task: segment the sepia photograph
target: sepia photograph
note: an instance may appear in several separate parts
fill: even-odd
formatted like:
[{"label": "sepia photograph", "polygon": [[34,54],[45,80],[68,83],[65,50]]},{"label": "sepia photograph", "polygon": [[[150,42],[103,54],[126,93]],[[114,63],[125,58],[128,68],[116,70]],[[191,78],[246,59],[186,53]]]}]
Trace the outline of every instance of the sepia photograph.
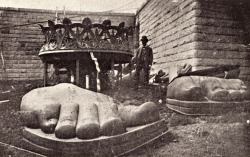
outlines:
[{"label": "sepia photograph", "polygon": [[250,157],[250,0],[107,0],[0,0],[0,157]]}]

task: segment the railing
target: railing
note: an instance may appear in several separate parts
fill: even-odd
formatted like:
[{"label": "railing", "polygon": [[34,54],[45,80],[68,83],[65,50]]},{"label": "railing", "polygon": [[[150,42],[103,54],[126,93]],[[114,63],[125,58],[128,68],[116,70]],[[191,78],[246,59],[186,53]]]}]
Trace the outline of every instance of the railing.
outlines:
[{"label": "railing", "polygon": [[64,17],[62,24],[56,24],[52,21],[48,20],[48,26],[44,27],[45,26],[40,25],[42,32],[45,36],[45,42],[43,46],[40,51],[40,52],[56,50],[68,50],[66,49],[73,50],[81,49],[106,50],[114,50],[130,52],[132,53],[130,46],[131,42],[132,44],[133,27],[125,27],[125,23],[121,22],[118,26],[112,26],[110,20],[104,20],[102,24],[97,23],[93,24],[89,18],[84,18],[82,23],[72,23],[70,19]]}]

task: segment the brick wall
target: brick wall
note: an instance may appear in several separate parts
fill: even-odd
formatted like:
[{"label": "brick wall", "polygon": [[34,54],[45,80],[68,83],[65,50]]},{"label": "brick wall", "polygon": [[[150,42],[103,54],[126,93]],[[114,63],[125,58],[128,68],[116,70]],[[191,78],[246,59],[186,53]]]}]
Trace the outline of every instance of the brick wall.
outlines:
[{"label": "brick wall", "polygon": [[193,65],[193,70],[198,69],[203,69],[220,65],[231,65],[240,64],[241,71],[240,78],[246,81],[250,81],[250,60],[249,56],[250,52],[245,44],[249,42],[248,33],[250,15],[248,9],[243,7],[247,5],[238,2],[218,0],[166,0],[162,1],[156,0],[149,0],[138,12],[136,16],[136,22],[140,24],[140,36],[146,35],[151,39],[149,43],[154,52],[154,60],[156,63],[153,67],[153,72],[157,72],[160,68],[168,72],[171,67],[177,67],[186,63]]},{"label": "brick wall", "polygon": [[[26,9],[4,8],[0,8],[0,40],[3,44],[3,51],[2,51],[5,62],[6,73],[2,67],[2,60],[0,60],[0,80],[31,80],[42,79],[43,74],[42,73],[43,64],[38,56],[39,51],[44,41],[44,37],[38,24],[31,24],[34,23],[41,22],[42,25],[46,25],[48,20],[54,20],[55,16],[55,11],[43,10]],[[83,18],[88,17],[94,22],[101,23],[107,19],[111,20],[112,25],[117,25],[121,22],[125,22],[125,26],[134,26],[134,14],[105,13],[78,12],[74,12],[66,11],[66,17],[68,17],[74,22],[81,22]],[[63,17],[62,12],[59,12],[59,17]],[[23,26],[16,26],[21,25]]]}]

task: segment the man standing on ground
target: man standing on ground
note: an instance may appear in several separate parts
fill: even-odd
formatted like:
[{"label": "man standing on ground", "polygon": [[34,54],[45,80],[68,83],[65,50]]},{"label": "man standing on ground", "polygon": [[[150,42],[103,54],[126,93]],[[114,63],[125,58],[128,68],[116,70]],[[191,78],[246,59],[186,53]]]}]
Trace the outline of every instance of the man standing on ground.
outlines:
[{"label": "man standing on ground", "polygon": [[153,53],[152,48],[150,48],[147,44],[148,40],[147,36],[142,36],[141,40],[142,44],[142,46],[138,48],[134,59],[134,63],[136,64],[135,69],[135,88],[138,88],[140,76],[141,70],[145,71],[144,72],[144,76],[143,77],[144,81],[144,85],[148,85],[149,81],[149,72],[151,68],[153,61]]}]

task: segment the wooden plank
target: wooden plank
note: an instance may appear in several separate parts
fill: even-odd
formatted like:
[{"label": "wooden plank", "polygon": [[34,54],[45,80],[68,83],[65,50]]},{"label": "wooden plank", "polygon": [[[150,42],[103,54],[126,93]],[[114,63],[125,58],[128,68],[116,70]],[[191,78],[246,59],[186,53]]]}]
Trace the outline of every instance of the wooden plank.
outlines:
[{"label": "wooden plank", "polygon": [[[0,142],[0,146],[1,154],[5,156],[18,156],[33,157],[45,157],[44,155],[40,154],[27,150],[26,150],[22,148],[17,147],[6,143]],[[6,154],[3,153],[7,152],[6,153]]]},{"label": "wooden plank", "polygon": [[223,102],[207,101],[203,101],[199,102],[195,101],[183,101],[172,99],[167,99],[167,103],[166,106],[170,109],[185,115],[216,115],[224,113],[231,111],[243,111],[249,108],[250,104],[250,101],[234,102]]},{"label": "wooden plank", "polygon": [[207,69],[199,70],[188,72],[184,74],[180,75],[183,76],[190,76],[194,75],[199,76],[214,76],[220,74],[224,74],[226,70],[227,71],[235,70],[239,69],[240,66],[238,65],[220,65],[222,66]]},{"label": "wooden plank", "polygon": [[54,134],[47,134],[43,133],[40,129],[34,129],[24,128],[24,139],[29,149],[29,146],[31,150],[36,150],[36,152],[44,152],[51,153],[55,152],[65,154],[70,154],[74,153],[76,154],[91,153],[105,155],[117,155],[126,153],[148,143],[148,142],[160,137],[165,134],[168,130],[167,124],[166,120],[163,119],[156,122],[141,126],[127,128],[128,132],[119,135],[111,136],[102,136],[94,139],[86,140],[82,140],[77,138],[69,139],[65,140],[56,138]]}]

